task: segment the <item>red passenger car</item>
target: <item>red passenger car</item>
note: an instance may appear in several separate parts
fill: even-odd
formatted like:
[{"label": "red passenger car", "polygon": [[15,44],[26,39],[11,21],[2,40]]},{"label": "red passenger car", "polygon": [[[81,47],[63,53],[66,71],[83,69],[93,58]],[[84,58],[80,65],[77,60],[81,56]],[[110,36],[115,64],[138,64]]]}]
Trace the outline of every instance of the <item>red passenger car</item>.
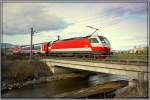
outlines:
[{"label": "red passenger car", "polygon": [[[29,55],[31,50],[31,46],[29,45],[23,45],[12,49],[13,54],[22,55]],[[32,53],[34,54],[41,53],[41,45],[43,44],[40,43],[38,44],[33,44],[32,47]]]},{"label": "red passenger car", "polygon": [[21,47],[14,47],[16,48],[12,48],[12,52],[14,55],[18,55],[21,54]]}]

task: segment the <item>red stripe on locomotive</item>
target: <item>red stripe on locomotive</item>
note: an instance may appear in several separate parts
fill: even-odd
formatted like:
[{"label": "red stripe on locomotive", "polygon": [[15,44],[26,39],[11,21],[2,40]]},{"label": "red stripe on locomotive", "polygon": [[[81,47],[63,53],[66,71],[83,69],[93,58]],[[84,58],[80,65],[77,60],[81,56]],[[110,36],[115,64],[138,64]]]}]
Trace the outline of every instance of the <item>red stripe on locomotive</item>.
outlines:
[{"label": "red stripe on locomotive", "polygon": [[93,52],[100,51],[110,52],[110,48],[101,46],[97,47],[93,47],[91,46]]}]

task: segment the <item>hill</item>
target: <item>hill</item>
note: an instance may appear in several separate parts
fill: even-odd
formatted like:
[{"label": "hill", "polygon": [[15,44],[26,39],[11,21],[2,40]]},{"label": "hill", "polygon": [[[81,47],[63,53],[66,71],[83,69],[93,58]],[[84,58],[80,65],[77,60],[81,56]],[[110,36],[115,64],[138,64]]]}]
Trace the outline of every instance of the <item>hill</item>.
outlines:
[{"label": "hill", "polygon": [[16,45],[9,43],[0,43],[0,48],[6,48],[4,47],[9,48],[13,48],[17,46],[18,45]]}]

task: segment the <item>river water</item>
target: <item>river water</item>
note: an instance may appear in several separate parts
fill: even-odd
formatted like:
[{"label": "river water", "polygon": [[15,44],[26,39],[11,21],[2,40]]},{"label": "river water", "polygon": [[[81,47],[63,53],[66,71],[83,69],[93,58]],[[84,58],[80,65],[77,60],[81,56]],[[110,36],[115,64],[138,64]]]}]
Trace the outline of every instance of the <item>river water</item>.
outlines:
[{"label": "river water", "polygon": [[91,77],[85,78],[80,78],[82,77],[68,79],[57,81],[50,82],[37,84],[26,86],[19,89],[14,89],[10,91],[3,93],[2,92],[2,97],[5,98],[36,98],[34,97],[48,98],[52,97],[52,96],[60,93],[67,92],[79,89],[84,88],[97,84],[99,84],[111,81],[122,80],[128,80],[128,78],[123,76],[112,75],[108,74],[98,74],[94,75],[89,76]]}]

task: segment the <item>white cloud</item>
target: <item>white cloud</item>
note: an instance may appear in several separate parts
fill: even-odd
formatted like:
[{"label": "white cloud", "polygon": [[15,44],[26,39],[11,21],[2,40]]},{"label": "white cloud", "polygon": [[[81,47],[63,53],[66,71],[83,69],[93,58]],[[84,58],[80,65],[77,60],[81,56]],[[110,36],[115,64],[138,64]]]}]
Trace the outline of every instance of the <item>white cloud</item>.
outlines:
[{"label": "white cloud", "polygon": [[23,3],[17,3],[15,4],[11,3],[7,3],[9,4],[4,4],[3,19],[4,34],[8,35],[25,34],[29,33],[30,32],[30,28],[33,27],[37,30],[35,31],[41,31],[56,30],[60,30],[66,28],[71,24],[64,19],[56,15],[51,14],[50,15],[46,9],[47,5],[45,4],[41,4]]}]

